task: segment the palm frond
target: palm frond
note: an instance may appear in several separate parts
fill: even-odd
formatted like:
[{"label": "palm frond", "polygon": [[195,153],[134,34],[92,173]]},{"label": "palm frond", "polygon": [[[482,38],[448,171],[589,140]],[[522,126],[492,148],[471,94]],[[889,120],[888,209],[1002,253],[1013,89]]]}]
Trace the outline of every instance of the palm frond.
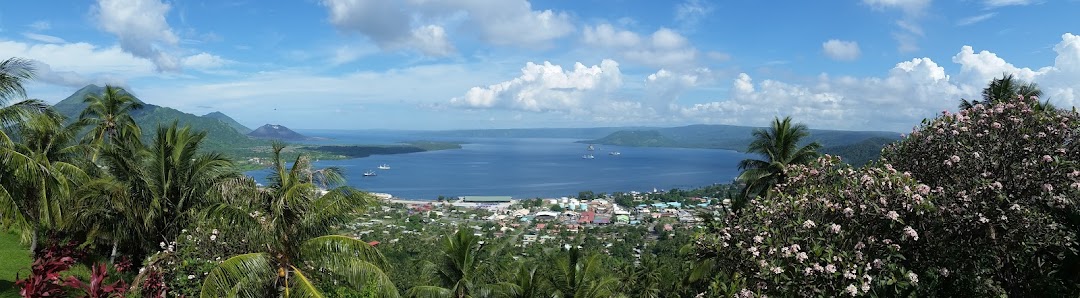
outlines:
[{"label": "palm frond", "polygon": [[290,272],[291,276],[289,285],[286,286],[284,298],[321,298],[325,297],[310,279],[300,270],[294,266],[290,266],[291,270]]},{"label": "palm frond", "polygon": [[453,292],[449,289],[436,286],[416,286],[406,291],[405,297],[416,298],[448,298],[452,297]]},{"label": "palm frond", "polygon": [[278,275],[271,263],[270,257],[263,253],[251,253],[234,256],[222,262],[206,276],[200,290],[200,297],[206,298],[227,297],[265,297],[266,293],[260,293],[266,288],[255,286],[245,286],[265,284]]}]

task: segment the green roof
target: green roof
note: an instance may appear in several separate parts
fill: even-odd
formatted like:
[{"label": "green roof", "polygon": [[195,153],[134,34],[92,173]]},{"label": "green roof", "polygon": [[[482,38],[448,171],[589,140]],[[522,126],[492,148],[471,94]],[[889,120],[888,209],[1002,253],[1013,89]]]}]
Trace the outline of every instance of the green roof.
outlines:
[{"label": "green roof", "polygon": [[511,196],[462,196],[464,202],[509,202],[513,199]]}]

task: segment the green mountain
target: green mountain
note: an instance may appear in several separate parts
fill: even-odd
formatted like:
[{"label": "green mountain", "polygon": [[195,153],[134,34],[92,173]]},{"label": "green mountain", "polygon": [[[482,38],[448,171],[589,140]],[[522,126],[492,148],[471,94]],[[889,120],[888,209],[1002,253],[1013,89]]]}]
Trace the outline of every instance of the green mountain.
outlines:
[{"label": "green mountain", "polygon": [[845,145],[821,148],[821,152],[827,154],[840,156],[843,161],[855,166],[860,166],[865,164],[880,157],[882,148],[898,140],[894,138],[872,137],[856,143]]},{"label": "green mountain", "polygon": [[220,112],[216,111],[204,115],[201,117],[208,118],[212,118],[221,121],[231,127],[239,133],[246,135],[253,130],[241,124],[232,118]]},{"label": "green mountain", "polygon": [[[143,108],[132,112],[132,116],[137,124],[142,128],[142,136],[144,141],[151,140],[156,133],[157,127],[170,125],[174,121],[178,122],[181,126],[186,125],[197,131],[207,131],[207,136],[204,140],[204,148],[225,153],[235,153],[237,149],[242,149],[266,145],[267,141],[251,139],[239,132],[236,128],[217,117],[211,117],[199,116],[179,111],[175,109],[144,103]],[[69,123],[75,121],[79,115],[88,105],[82,101],[89,95],[94,94],[101,95],[104,91],[104,87],[93,85],[87,85],[53,106],[55,110],[68,119]],[[233,120],[227,116],[220,114],[226,119]],[[143,102],[133,95],[137,101]]]},{"label": "green mountain", "polygon": [[[753,138],[752,134],[756,127],[721,125],[690,125],[680,127],[658,128],[647,130],[622,130],[613,132],[605,137],[582,141],[578,143],[588,143],[640,147],[670,147],[723,149],[745,151]],[[884,146],[899,139],[900,133],[877,131],[847,131],[810,129],[810,135],[803,143],[817,142],[823,145],[822,152],[840,156],[850,164],[858,166],[877,158]]]},{"label": "green mountain", "polygon": [[659,131],[637,130],[627,130],[625,131],[617,131],[612,133],[607,136],[591,141],[599,144],[625,146],[646,147],[678,147],[678,142],[663,136]]}]

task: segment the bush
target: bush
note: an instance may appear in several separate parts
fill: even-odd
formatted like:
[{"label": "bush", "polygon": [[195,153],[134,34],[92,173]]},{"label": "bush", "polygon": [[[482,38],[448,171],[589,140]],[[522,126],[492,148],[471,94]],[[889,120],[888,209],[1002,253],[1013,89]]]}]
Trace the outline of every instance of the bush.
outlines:
[{"label": "bush", "polygon": [[908,255],[910,264],[917,268],[941,267],[953,273],[942,287],[927,290],[939,295],[1014,296],[1060,296],[1066,293],[1078,294],[1079,278],[1076,234],[1080,228],[1076,200],[1080,195],[1080,144],[1077,140],[1080,116],[1075,112],[1057,110],[1040,104],[1035,98],[1013,98],[987,106],[980,104],[956,114],[945,113],[936,119],[926,121],[909,136],[883,150],[883,162],[892,163],[898,170],[910,172],[913,177],[943,192],[933,203],[938,207],[926,232],[929,245]]},{"label": "bush", "polygon": [[161,251],[151,258],[147,283],[141,285],[145,288],[159,288],[166,289],[170,297],[198,297],[201,289],[203,278],[219,264],[231,256],[249,252],[254,249],[253,244],[248,242],[238,231],[205,227],[197,227],[192,229],[183,229],[176,242],[167,243],[163,242],[159,243]]},{"label": "bush", "polygon": [[922,236],[926,217],[933,208],[930,202],[937,193],[908,176],[888,167],[869,167],[856,170],[840,162],[839,158],[824,156],[810,165],[788,167],[788,183],[777,186],[777,195],[767,200],[753,199],[740,213],[718,218],[709,224],[710,232],[700,236],[694,245],[695,252],[719,273],[712,281],[711,291],[713,295],[828,296],[867,295],[890,296],[909,293],[918,286],[934,282],[926,278],[926,273],[912,271],[905,263],[904,252],[927,241]]}]

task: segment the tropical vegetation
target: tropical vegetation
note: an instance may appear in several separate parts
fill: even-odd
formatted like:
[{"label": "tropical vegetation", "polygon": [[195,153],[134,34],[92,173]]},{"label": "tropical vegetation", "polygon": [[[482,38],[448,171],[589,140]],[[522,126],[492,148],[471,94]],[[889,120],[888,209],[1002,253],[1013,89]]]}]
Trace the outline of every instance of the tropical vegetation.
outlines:
[{"label": "tropical vegetation", "polygon": [[[86,97],[78,119],[66,119],[39,101],[27,99],[23,85],[34,76],[31,62],[13,57],[0,63],[0,229],[0,244],[20,238],[19,254],[32,260],[17,270],[16,292],[22,297],[400,297],[701,297],[810,296],[1080,296],[1080,211],[1075,198],[1080,197],[1080,114],[1039,102],[1037,84],[1016,82],[1009,76],[991,81],[982,101],[970,102],[959,111],[928,119],[865,166],[855,167],[834,156],[817,154],[820,147],[807,139],[809,129],[787,117],[774,119],[771,128],[755,131],[748,151],[762,156],[740,162],[739,200],[732,209],[727,202],[701,213],[704,223],[684,228],[664,228],[662,219],[646,225],[583,226],[577,234],[558,229],[538,229],[542,240],[525,246],[521,230],[471,218],[494,215],[482,210],[456,210],[469,215],[445,221],[377,201],[372,195],[345,185],[339,168],[314,168],[310,157],[286,150],[280,142],[270,146],[270,174],[262,185],[236,171],[232,159],[205,147],[207,133],[167,121],[148,128],[133,120],[141,104],[114,86]],[[735,186],[714,186],[707,190],[725,194]],[[655,193],[656,197],[679,196],[680,192]],[[616,198],[616,204],[629,205],[634,201]]]}]

